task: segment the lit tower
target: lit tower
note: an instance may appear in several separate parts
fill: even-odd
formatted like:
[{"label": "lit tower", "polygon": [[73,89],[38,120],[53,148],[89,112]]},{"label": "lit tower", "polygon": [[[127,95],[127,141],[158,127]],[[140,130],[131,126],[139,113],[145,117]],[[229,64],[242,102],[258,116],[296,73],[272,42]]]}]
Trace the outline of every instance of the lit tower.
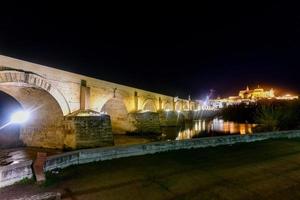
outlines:
[{"label": "lit tower", "polygon": [[270,98],[274,98],[275,96],[275,92],[273,88],[271,88],[271,90],[269,92]]}]

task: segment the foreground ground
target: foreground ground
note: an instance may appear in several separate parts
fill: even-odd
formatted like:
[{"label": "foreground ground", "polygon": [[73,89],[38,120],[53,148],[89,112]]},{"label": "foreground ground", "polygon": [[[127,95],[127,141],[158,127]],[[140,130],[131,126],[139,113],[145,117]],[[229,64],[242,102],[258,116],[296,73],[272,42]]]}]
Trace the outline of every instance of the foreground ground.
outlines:
[{"label": "foreground ground", "polygon": [[63,199],[99,199],[103,200],[108,199],[199,199],[269,199],[300,199],[300,139],[295,139],[285,140],[272,140],[260,142],[202,149],[177,151],[152,155],[127,158],[84,165],[68,168],[55,175],[49,173],[47,182],[41,186],[33,184],[22,184],[0,189],[0,199],[16,198],[21,196],[48,191],[58,191],[62,193]]},{"label": "foreground ground", "polygon": [[[62,150],[48,149],[43,148],[43,149],[39,148],[25,147],[16,147],[14,148],[0,149],[0,166],[4,166],[17,163],[28,160],[34,160],[36,157],[37,152],[46,152],[48,156],[51,155],[58,154],[62,152]],[[139,144],[148,143],[153,141],[155,140],[150,138],[144,137],[131,136],[123,135],[114,135],[114,138],[115,146],[129,145],[134,144]]]}]

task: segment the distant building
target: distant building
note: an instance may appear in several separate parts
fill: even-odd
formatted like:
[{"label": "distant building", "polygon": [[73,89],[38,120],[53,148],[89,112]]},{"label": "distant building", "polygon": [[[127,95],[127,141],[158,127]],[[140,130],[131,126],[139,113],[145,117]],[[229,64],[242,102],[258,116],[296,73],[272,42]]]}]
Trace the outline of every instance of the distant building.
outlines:
[{"label": "distant building", "polygon": [[213,99],[209,100],[209,104],[212,108],[217,109],[218,109],[222,108],[226,106],[239,104],[242,103],[248,104],[256,102],[258,100],[262,100],[264,99],[269,100],[273,99],[282,100],[293,100],[298,99],[298,96],[294,95],[287,94],[283,96],[277,96],[275,95],[275,91],[272,87],[270,90],[264,90],[264,89],[259,87],[259,86],[255,89],[252,90],[247,86],[245,90],[240,90],[238,96],[230,96],[227,98],[222,98],[218,97],[217,99]]},{"label": "distant building", "polygon": [[276,97],[276,99],[281,100],[294,100],[300,98],[298,96],[294,95],[287,94],[283,96],[280,96]]},{"label": "distant building", "polygon": [[269,91],[266,91],[262,88],[259,87],[253,90],[250,90],[248,86],[247,86],[246,90],[241,90],[239,93],[239,97],[243,99],[250,99],[254,100],[263,99],[271,99],[275,97],[274,91],[272,87]]}]

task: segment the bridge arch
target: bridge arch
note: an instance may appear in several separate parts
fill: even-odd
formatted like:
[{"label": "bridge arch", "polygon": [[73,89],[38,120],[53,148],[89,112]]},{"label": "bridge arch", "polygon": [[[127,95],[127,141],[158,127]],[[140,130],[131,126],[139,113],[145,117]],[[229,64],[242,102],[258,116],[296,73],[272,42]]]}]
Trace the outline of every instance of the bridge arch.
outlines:
[{"label": "bridge arch", "polygon": [[182,102],[181,101],[177,101],[176,103],[175,101],[175,111],[181,111],[182,109]]},{"label": "bridge arch", "polygon": [[155,100],[153,99],[149,99],[151,98],[147,99],[146,99],[143,104],[142,109],[144,111],[157,112],[157,109],[155,104]]},{"label": "bridge arch", "polygon": [[104,104],[101,109],[101,112],[103,112],[107,113],[110,117],[111,118],[112,130],[113,133],[122,134],[123,134],[132,129],[131,125],[129,121],[129,116],[128,110],[124,101],[122,98],[109,98]]},{"label": "bridge arch", "polygon": [[196,106],[194,102],[191,102],[190,105],[190,110],[196,110]]},{"label": "bridge arch", "polygon": [[170,101],[166,101],[163,105],[163,110],[173,110],[172,103]]},{"label": "bridge arch", "polygon": [[[61,94],[46,80],[38,75],[24,72],[14,71],[0,71],[0,90],[17,100],[25,110],[29,110],[31,113],[30,119],[22,127],[20,133],[20,138],[26,145],[31,146],[55,148],[62,148],[64,140],[63,124],[62,124],[64,113],[69,112],[67,104],[59,104],[63,102]],[[59,98],[59,101],[56,99]]]},{"label": "bridge arch", "polygon": [[183,106],[182,107],[184,111],[190,110],[189,109],[189,107],[188,102],[183,102]]},{"label": "bridge arch", "polygon": [[1,70],[4,67],[0,67],[0,84],[1,85],[21,86],[24,85],[27,87],[32,87],[39,88],[48,92],[57,102],[61,108],[62,111],[64,115],[66,115],[70,113],[70,108],[68,103],[62,93],[55,87],[45,78],[41,76],[34,73],[17,70],[16,70],[9,68],[4,68],[6,70]]}]

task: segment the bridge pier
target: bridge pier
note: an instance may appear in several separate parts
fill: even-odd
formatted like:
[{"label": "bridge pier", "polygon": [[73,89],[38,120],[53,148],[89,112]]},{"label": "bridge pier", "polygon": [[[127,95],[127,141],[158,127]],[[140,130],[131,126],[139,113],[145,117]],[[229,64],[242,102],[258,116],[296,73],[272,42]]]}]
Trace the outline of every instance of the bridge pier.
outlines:
[{"label": "bridge pier", "polygon": [[90,89],[91,88],[87,87],[86,82],[85,80],[81,80],[80,91],[80,110],[85,110],[90,108]]},{"label": "bridge pier", "polygon": [[133,113],[129,113],[129,121],[132,125],[134,127],[131,132],[138,133],[154,133],[156,134],[161,132],[160,127],[159,114],[155,112],[135,112]]},{"label": "bridge pier", "polygon": [[104,115],[90,110],[83,111],[78,111],[71,114],[65,117],[64,121],[65,129],[64,148],[69,149],[75,149],[96,147],[109,146],[113,145],[114,143],[111,124],[110,118],[108,115]]}]

